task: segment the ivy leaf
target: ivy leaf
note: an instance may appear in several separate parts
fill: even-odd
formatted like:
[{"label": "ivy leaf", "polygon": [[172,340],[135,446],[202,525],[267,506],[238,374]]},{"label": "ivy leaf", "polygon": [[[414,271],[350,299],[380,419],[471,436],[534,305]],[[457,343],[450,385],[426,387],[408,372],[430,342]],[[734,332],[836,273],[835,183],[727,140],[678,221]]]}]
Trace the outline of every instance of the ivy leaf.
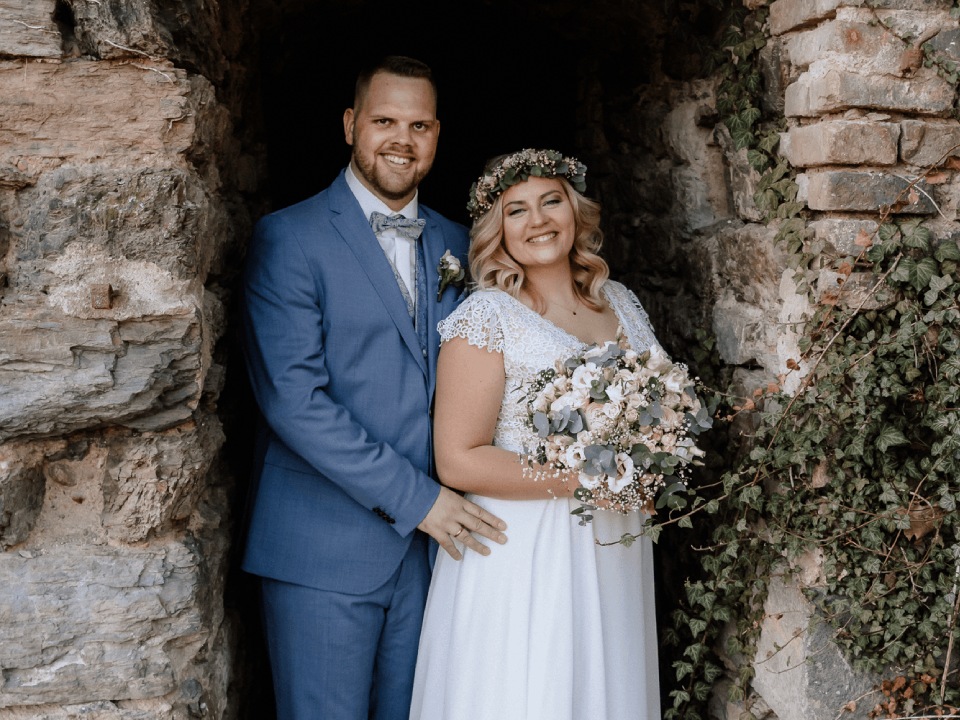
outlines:
[{"label": "ivy leaf", "polygon": [[953,283],[952,278],[948,275],[942,276],[935,276],[930,279],[929,289],[924,296],[924,302],[927,306],[934,304],[940,293],[950,287]]},{"label": "ivy leaf", "polygon": [[780,134],[777,132],[772,132],[760,139],[758,143],[758,148],[764,152],[772,154],[774,150],[780,141]]},{"label": "ivy leaf", "polygon": [[749,149],[747,153],[747,158],[749,165],[759,172],[763,172],[768,166],[770,161],[766,153],[756,149]]},{"label": "ivy leaf", "polygon": [[885,483],[883,491],[879,497],[879,500],[888,504],[893,504],[898,502],[899,498],[895,490],[890,486]]},{"label": "ivy leaf", "polygon": [[928,286],[932,278],[939,269],[936,261],[932,258],[928,257],[924,257],[913,265],[909,273],[909,281],[918,292]]},{"label": "ivy leaf", "polygon": [[731,126],[731,134],[734,141],[734,146],[737,151],[753,144],[754,137],[753,133],[746,129],[739,128],[735,129]]},{"label": "ivy leaf", "polygon": [[879,227],[878,233],[879,237],[883,242],[888,242],[895,238],[900,231],[898,227],[891,223],[885,223]]},{"label": "ivy leaf", "polygon": [[881,452],[886,452],[890,447],[908,444],[909,440],[905,437],[901,431],[894,427],[888,426],[881,431],[876,440],[876,445]]},{"label": "ivy leaf", "polygon": [[911,258],[902,258],[898,265],[889,276],[891,280],[899,282],[906,282],[910,281],[911,275],[915,270],[916,262]]},{"label": "ivy leaf", "polygon": [[949,242],[944,242],[938,246],[934,254],[934,257],[941,262],[945,260],[960,260],[960,245],[955,241],[947,241]]},{"label": "ivy leaf", "polygon": [[743,127],[752,127],[761,118],[761,112],[759,108],[750,106],[744,109],[739,115]]}]

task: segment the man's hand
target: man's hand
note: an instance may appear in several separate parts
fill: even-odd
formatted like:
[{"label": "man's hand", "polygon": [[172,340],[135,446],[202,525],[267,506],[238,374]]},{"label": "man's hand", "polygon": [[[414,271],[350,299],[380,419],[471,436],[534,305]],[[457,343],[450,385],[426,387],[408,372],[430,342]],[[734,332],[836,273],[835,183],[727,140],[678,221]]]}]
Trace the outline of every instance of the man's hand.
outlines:
[{"label": "man's hand", "polygon": [[418,528],[437,540],[441,547],[455,560],[462,560],[462,555],[453,540],[483,555],[489,555],[490,549],[474,537],[474,532],[503,545],[507,539],[501,530],[506,530],[506,523],[448,488],[441,486],[440,493],[434,504]]}]

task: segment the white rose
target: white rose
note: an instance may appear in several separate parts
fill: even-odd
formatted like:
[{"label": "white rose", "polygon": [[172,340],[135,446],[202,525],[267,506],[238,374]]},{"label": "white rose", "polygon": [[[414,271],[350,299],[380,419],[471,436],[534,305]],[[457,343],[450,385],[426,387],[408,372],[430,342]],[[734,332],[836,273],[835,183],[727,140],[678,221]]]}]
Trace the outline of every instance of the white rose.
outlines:
[{"label": "white rose", "polygon": [[658,345],[655,345],[650,348],[650,356],[646,364],[648,369],[658,374],[662,375],[668,372],[673,366],[673,364],[666,355],[662,348]]},{"label": "white rose", "polygon": [[562,396],[554,400],[550,405],[550,410],[552,414],[561,414],[565,408],[573,408],[574,406],[572,399],[568,396]]},{"label": "white rose", "polygon": [[587,363],[576,368],[571,378],[571,385],[574,390],[584,390],[589,391],[593,383],[597,381],[601,375],[598,368],[591,363]]},{"label": "white rose", "polygon": [[601,476],[591,476],[584,473],[579,473],[579,484],[588,489],[594,489],[598,487],[601,481]]},{"label": "white rose", "polygon": [[674,368],[667,372],[662,379],[665,388],[668,392],[675,393],[680,393],[688,383],[682,372],[678,368]]},{"label": "white rose", "polygon": [[448,249],[442,257],[445,267],[456,273],[459,273],[461,269],[461,265],[459,259],[451,254],[451,253]]},{"label": "white rose", "polygon": [[621,452],[617,454],[616,458],[617,464],[617,478],[608,478],[608,485],[613,491],[618,493],[625,489],[633,480],[635,469],[633,461],[630,455]]},{"label": "white rose", "polygon": [[612,403],[619,404],[624,398],[624,393],[623,388],[619,383],[609,384],[606,390],[606,395]]},{"label": "white rose", "polygon": [[589,429],[595,434],[608,427],[610,418],[605,412],[604,408],[605,406],[599,403],[590,403],[584,410]]},{"label": "white rose", "polygon": [[682,406],[681,397],[678,393],[671,391],[667,391],[660,400],[662,405],[674,408]]},{"label": "white rose", "polygon": [[564,453],[564,462],[567,468],[574,469],[581,467],[585,459],[585,455],[584,446],[578,442],[577,442],[567,447]]},{"label": "white rose", "polygon": [[662,424],[669,427],[673,427],[680,423],[682,419],[681,415],[670,407],[662,406],[661,409],[662,413],[661,420]]},{"label": "white rose", "polygon": [[659,442],[662,450],[667,452],[673,454],[676,447],[677,439],[673,433],[665,433],[660,437]]},{"label": "white rose", "polygon": [[615,420],[621,413],[621,406],[617,403],[608,402],[601,407],[604,415],[611,420]]}]

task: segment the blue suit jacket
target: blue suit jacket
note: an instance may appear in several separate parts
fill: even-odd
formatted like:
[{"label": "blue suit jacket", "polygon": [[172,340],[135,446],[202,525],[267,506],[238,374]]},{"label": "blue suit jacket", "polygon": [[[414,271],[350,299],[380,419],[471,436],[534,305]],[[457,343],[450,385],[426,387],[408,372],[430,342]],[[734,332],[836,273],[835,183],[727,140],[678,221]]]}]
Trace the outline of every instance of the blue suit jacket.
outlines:
[{"label": "blue suit jacket", "polygon": [[243,299],[244,349],[253,391],[265,422],[261,459],[253,489],[243,566],[247,572],[288,582],[347,593],[365,593],[382,585],[398,566],[417,528],[440,492],[433,471],[431,409],[439,342],[436,324],[458,304],[461,290],[449,286],[437,302],[437,263],[447,248],[466,265],[467,229],[420,205],[427,276],[428,352],[424,356],[391,267],[342,174],[317,196],[262,218],[257,225],[247,261]]}]

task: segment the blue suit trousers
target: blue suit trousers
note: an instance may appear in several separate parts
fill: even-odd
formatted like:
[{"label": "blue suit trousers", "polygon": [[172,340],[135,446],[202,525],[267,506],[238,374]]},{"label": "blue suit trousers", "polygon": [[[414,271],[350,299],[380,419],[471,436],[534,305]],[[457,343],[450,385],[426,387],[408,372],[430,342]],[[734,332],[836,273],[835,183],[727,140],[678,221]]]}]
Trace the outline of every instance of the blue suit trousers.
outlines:
[{"label": "blue suit trousers", "polygon": [[408,720],[417,646],[410,638],[418,638],[430,577],[426,536],[418,533],[397,570],[384,584],[370,593],[352,594],[321,590],[262,577],[262,606],[275,693],[278,720]]}]

